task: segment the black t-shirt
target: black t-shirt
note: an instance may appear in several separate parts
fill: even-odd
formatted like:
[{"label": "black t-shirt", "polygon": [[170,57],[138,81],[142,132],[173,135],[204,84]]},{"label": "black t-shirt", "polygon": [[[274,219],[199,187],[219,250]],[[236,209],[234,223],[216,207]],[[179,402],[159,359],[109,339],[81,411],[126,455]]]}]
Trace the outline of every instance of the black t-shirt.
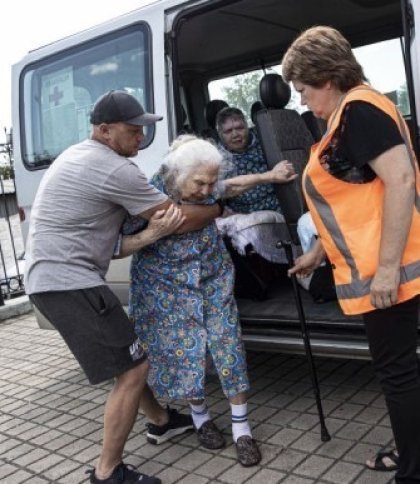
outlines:
[{"label": "black t-shirt", "polygon": [[321,154],[321,163],[326,170],[338,179],[354,183],[365,183],[374,179],[376,175],[368,163],[389,149],[404,142],[399,130],[393,119],[381,110],[369,103],[361,101],[353,101],[345,107],[339,126],[334,134],[330,144]]}]

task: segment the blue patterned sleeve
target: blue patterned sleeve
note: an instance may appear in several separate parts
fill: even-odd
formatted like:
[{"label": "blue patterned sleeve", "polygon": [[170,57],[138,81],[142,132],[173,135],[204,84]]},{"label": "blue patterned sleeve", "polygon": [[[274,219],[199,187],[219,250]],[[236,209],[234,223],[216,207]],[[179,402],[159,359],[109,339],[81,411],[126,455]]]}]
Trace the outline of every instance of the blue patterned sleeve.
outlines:
[{"label": "blue patterned sleeve", "polygon": [[147,227],[148,221],[138,216],[133,216],[127,215],[121,229],[121,233],[124,235],[131,235],[139,232],[145,228]]},{"label": "blue patterned sleeve", "polygon": [[151,185],[152,185],[160,191],[164,193],[169,196],[169,194],[168,194],[165,186],[163,177],[160,172],[156,172],[149,181]]},{"label": "blue patterned sleeve", "polygon": [[[127,214],[120,231],[122,235],[131,235],[137,233],[146,228],[148,221],[140,216],[132,216]],[[156,173],[151,179],[149,183],[154,186],[159,190],[165,193],[165,190],[163,178],[159,173]]]}]

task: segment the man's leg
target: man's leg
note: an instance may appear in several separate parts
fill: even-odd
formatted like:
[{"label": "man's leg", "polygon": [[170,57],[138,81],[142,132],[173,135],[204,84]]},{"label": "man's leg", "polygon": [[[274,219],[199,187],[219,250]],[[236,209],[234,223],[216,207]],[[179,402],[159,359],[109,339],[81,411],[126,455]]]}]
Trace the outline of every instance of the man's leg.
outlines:
[{"label": "man's leg", "polygon": [[96,477],[100,479],[104,479],[110,476],[113,470],[122,460],[122,453],[129,434],[134,424],[138,412],[140,396],[144,388],[147,377],[148,367],[147,360],[141,364],[116,377],[114,386],[109,395],[106,403],[104,415],[104,434],[102,451],[95,472]]},{"label": "man's leg", "polygon": [[140,480],[146,484],[159,484],[161,479],[147,476],[125,466],[121,459],[125,443],[132,428],[138,412],[140,397],[146,382],[148,370],[148,360],[140,342],[135,336],[133,326],[115,295],[105,285],[81,290],[42,293],[31,295],[31,300],[60,333],[83,369],[91,384],[97,384],[115,378],[114,387],[108,397],[104,413],[104,429],[103,446],[97,468],[90,471],[90,483],[101,483],[109,477],[109,482],[136,482]]},{"label": "man's leg", "polygon": [[163,407],[157,400],[150,389],[148,385],[146,384],[140,396],[140,408],[144,413],[146,417],[151,423],[155,425],[160,426],[167,424],[169,419],[169,414],[167,409]]},{"label": "man's leg", "polygon": [[149,421],[146,425],[147,429],[147,441],[155,445],[158,445],[167,441],[171,438],[193,429],[193,422],[191,416],[179,412],[175,409],[169,407],[163,408],[155,397],[147,384],[146,384],[140,397],[140,407]]}]

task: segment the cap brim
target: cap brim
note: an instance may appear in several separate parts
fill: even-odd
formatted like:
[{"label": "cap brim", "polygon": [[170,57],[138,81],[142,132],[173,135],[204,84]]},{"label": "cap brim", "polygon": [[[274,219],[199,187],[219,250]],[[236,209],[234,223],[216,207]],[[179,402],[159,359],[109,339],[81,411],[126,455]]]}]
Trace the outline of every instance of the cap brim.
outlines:
[{"label": "cap brim", "polygon": [[158,115],[149,113],[143,113],[143,114],[131,119],[124,121],[125,123],[134,125],[139,126],[145,126],[150,125],[162,120],[163,116]]}]

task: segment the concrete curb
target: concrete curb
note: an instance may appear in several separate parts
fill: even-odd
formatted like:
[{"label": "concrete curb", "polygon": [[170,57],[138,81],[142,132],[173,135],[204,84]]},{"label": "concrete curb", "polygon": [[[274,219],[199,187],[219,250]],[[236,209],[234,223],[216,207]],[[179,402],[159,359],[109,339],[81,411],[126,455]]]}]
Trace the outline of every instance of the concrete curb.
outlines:
[{"label": "concrete curb", "polygon": [[13,299],[5,300],[5,305],[0,307],[0,322],[7,320],[7,319],[26,314],[32,311],[32,306],[27,295],[25,295]]}]

